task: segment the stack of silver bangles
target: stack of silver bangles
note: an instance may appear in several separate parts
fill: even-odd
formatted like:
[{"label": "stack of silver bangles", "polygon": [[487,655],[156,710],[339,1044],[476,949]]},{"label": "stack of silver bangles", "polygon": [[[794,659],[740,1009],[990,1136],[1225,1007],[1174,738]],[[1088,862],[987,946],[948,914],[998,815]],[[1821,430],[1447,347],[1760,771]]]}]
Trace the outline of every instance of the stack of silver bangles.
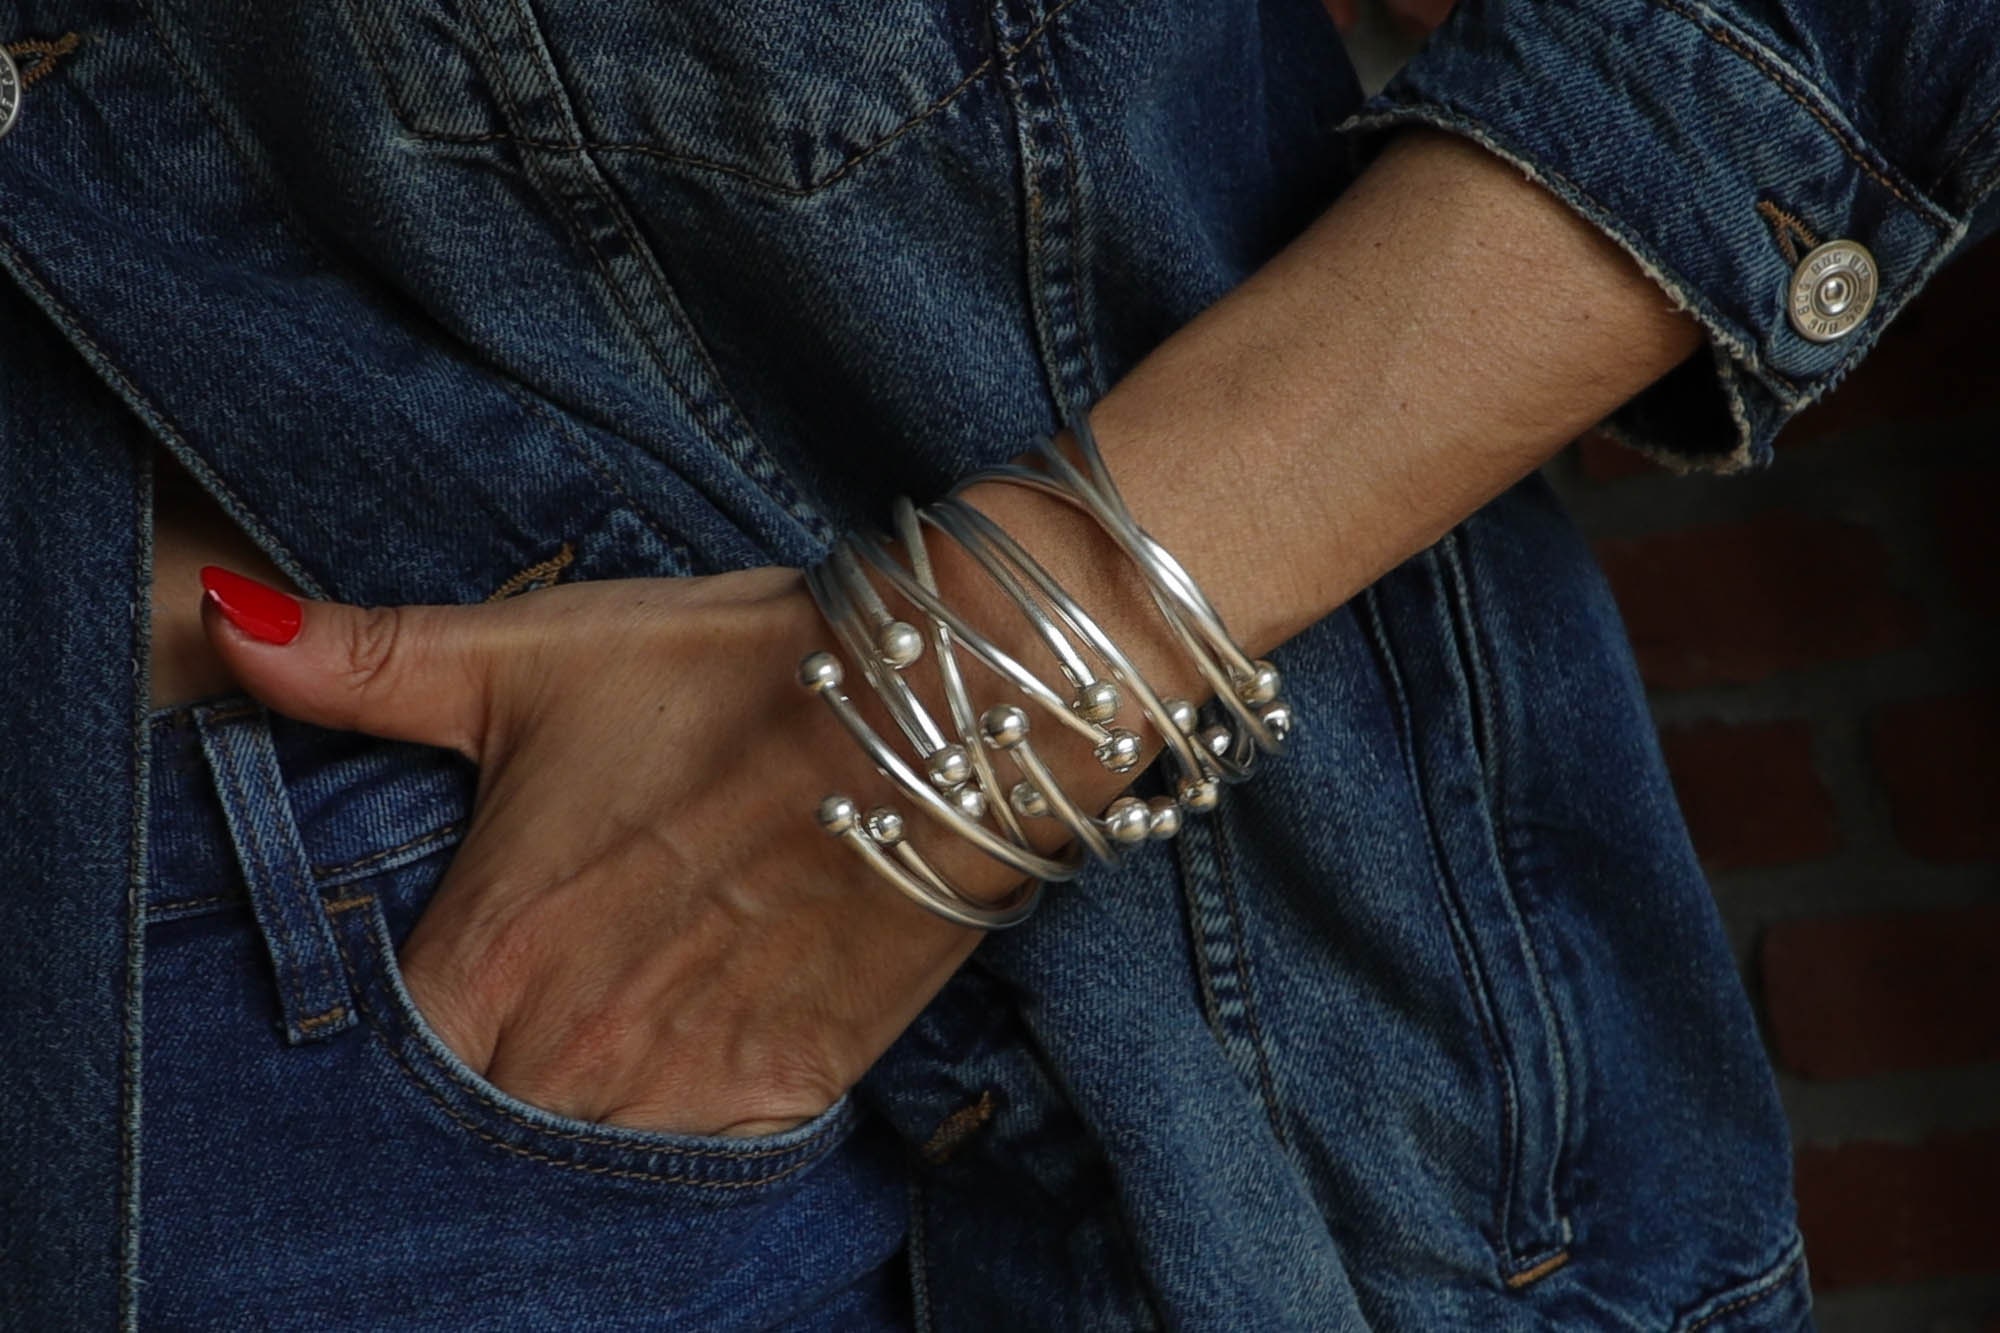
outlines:
[{"label": "stack of silver bangles", "polygon": [[[916,756],[908,758],[869,725],[842,687],[848,675],[840,656],[824,651],[809,654],[799,667],[800,684],[821,696],[879,771],[936,820],[1027,879],[999,903],[975,900],[958,890],[908,841],[903,813],[885,804],[863,813],[848,795],[828,795],[817,812],[823,830],[843,840],[908,897],[950,921],[986,930],[1016,925],[1033,912],[1043,883],[1071,879],[1091,857],[1112,864],[1138,843],[1175,837],[1186,815],[1215,809],[1221,784],[1247,778],[1259,753],[1281,753],[1294,720],[1276,668],[1243,652],[1180,562],[1137,525],[1110,477],[1087,420],[1081,413],[1070,423],[1082,470],[1048,438],[1039,442],[1040,469],[1010,463],[968,477],[946,498],[921,510],[904,497],[893,508],[901,561],[876,534],[849,535],[807,573],[808,584],[843,653],[875,692]],[[957,496],[982,481],[1028,487],[1064,501],[1094,519],[1140,571],[1165,622],[1216,694],[1208,718],[1186,699],[1159,697],[1120,648],[1035,559],[988,517]],[[1147,747],[1120,719],[1133,710],[1159,735],[1175,769],[1172,796],[1120,796],[1099,817],[1081,808],[1064,791],[1031,741],[1031,708],[1086,738],[1104,768],[1119,775],[1135,770]],[[1060,686],[1041,679],[941,600],[926,546],[928,532],[957,544],[1020,611],[1061,668]],[[958,658],[959,648],[1023,697],[975,711]],[[902,675],[924,656],[928,639],[950,718],[935,719]],[[1063,854],[1044,855],[1027,838],[1023,820],[1055,819],[1072,837]],[[928,635],[891,613],[870,574],[929,620]]]}]

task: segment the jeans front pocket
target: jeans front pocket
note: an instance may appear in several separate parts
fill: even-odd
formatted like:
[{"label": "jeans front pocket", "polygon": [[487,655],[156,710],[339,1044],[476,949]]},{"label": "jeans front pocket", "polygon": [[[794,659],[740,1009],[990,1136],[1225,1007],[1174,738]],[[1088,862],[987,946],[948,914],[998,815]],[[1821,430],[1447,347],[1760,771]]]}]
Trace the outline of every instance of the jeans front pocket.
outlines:
[{"label": "jeans front pocket", "polygon": [[[162,735],[160,781],[144,981],[142,1320],[146,1327],[349,1329],[579,1328],[758,1329],[802,1326],[877,1329],[906,1326],[906,1159],[893,1130],[847,1098],[788,1132],[742,1139],[647,1132],[564,1117],[512,1098],[472,1071],[437,1039],[401,984],[395,947],[432,898],[458,842],[471,789],[437,777],[434,751],[282,726],[274,755],[262,712],[237,705]],[[326,1009],[297,1004],[299,987],[338,991]],[[203,773],[198,727],[216,773]]]},{"label": "jeans front pocket", "polygon": [[858,1117],[850,1092],[804,1124],[776,1134],[744,1137],[709,1136],[640,1130],[568,1117],[513,1098],[469,1067],[437,1036],[406,990],[397,963],[397,942],[380,894],[351,886],[325,904],[365,1029],[398,1075],[396,1097],[413,1113],[450,1137],[460,1137],[524,1162],[722,1198],[733,1192],[775,1189],[838,1151],[855,1129]]}]

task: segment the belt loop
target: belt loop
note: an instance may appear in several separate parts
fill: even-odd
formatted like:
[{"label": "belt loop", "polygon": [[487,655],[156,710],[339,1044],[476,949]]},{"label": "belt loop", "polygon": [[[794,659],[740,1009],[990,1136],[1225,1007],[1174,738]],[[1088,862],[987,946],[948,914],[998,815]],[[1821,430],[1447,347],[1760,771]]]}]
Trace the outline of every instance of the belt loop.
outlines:
[{"label": "belt loop", "polygon": [[294,1044],[334,1035],[356,1022],[345,975],[286,791],[271,734],[269,712],[259,703],[234,700],[195,708],[195,722],[249,893],[254,915],[273,963],[287,1039]]}]

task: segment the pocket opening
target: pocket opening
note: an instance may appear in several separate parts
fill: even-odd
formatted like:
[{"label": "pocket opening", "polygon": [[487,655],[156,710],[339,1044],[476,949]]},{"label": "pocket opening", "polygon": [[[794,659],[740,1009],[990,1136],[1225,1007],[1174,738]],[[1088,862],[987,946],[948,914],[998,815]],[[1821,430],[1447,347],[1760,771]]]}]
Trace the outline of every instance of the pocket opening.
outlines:
[{"label": "pocket opening", "polygon": [[556,1167],[611,1177],[706,1190],[756,1190],[800,1174],[838,1149],[859,1122],[851,1091],[809,1121],[779,1133],[738,1138],[635,1129],[563,1116],[512,1097],[468,1067],[437,1035],[409,996],[396,963],[396,946],[377,892],[350,892],[324,903],[360,1013],[362,1029],[413,1090],[458,1133],[495,1151]]}]

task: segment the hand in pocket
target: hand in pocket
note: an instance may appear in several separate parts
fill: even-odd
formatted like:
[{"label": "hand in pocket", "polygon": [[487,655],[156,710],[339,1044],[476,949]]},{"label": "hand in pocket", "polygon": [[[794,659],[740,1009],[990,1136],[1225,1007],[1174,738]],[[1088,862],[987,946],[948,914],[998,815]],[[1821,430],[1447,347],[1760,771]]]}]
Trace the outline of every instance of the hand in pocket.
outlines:
[{"label": "hand in pocket", "polygon": [[818,1115],[857,1080],[963,961],[980,938],[905,901],[813,823],[818,798],[837,787],[860,795],[880,783],[819,703],[794,683],[794,664],[828,638],[797,571],[766,568],[698,579],[617,580],[561,585],[488,605],[371,608],[293,599],[212,570],[202,616],[210,639],[245,689],[276,711],[318,725],[452,748],[479,764],[479,786],[466,836],[399,958],[410,996],[442,1040],[473,1069],[518,1099],[576,1118],[672,1133],[771,1134]]}]

